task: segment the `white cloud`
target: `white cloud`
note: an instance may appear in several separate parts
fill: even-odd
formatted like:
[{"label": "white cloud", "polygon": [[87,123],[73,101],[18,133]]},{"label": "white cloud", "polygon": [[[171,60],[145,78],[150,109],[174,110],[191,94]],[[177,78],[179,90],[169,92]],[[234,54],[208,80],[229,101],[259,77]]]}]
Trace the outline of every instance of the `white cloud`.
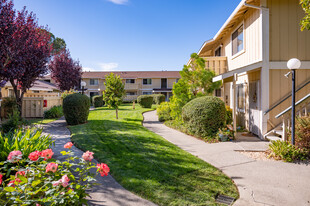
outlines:
[{"label": "white cloud", "polygon": [[98,70],[88,67],[84,67],[81,69],[85,72],[93,71],[97,71]]},{"label": "white cloud", "polygon": [[99,63],[100,68],[104,71],[116,71],[116,68],[118,68],[118,63],[113,63],[113,62],[111,63]]},{"label": "white cloud", "polygon": [[106,0],[113,3],[115,4],[122,5],[129,3],[128,2],[128,0]]}]

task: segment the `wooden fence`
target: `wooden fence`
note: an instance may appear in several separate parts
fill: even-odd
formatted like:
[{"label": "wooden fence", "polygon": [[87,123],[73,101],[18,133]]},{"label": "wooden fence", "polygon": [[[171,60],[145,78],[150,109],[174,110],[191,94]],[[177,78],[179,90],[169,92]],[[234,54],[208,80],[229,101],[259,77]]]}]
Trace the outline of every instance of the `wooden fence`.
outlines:
[{"label": "wooden fence", "polygon": [[[54,106],[57,106],[62,105],[62,101],[61,97],[56,96],[52,95],[47,97],[45,97],[41,95],[41,98],[40,96],[36,97],[25,97],[23,98],[22,113],[22,117],[29,118],[34,118],[43,117],[44,113],[44,111],[48,110]],[[46,105],[43,104],[46,103]]]}]

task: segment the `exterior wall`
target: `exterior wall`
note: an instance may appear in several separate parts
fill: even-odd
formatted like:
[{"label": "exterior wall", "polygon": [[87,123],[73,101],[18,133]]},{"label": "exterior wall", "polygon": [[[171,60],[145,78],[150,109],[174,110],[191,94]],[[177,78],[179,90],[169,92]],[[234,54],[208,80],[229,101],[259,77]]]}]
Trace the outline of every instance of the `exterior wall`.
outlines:
[{"label": "exterior wall", "polygon": [[[222,55],[227,56],[228,66],[228,70],[230,71],[262,60],[261,51],[261,40],[260,36],[261,32],[260,25],[260,11],[257,9],[249,9],[244,16],[244,18],[239,21],[224,38],[222,43],[223,43]],[[244,28],[244,51],[232,57],[232,52],[231,35],[243,22]],[[215,48],[217,48],[218,44]]]},{"label": "exterior wall", "polygon": [[177,79],[167,79],[167,88],[172,89],[174,84],[175,83]]},{"label": "exterior wall", "polygon": [[[284,75],[289,71],[285,69],[271,69],[270,72],[270,106],[274,105],[287,95],[291,94],[292,88],[292,82],[291,77],[290,75],[288,79]],[[281,118],[277,119],[274,117],[278,114],[290,106],[292,101],[290,97],[287,100],[271,111],[269,116],[270,120],[274,126],[276,126],[282,122]],[[310,68],[308,69],[301,69],[296,71],[296,89],[305,82],[310,80]],[[308,94],[309,94],[310,90],[310,85],[308,85],[296,93],[296,102]]]},{"label": "exterior wall", "polygon": [[270,10],[270,61],[288,61],[289,59],[294,57],[299,59],[302,61],[310,61],[310,31],[300,31],[300,27],[299,22],[303,18],[305,14],[300,5],[298,0],[268,0],[268,6]]}]

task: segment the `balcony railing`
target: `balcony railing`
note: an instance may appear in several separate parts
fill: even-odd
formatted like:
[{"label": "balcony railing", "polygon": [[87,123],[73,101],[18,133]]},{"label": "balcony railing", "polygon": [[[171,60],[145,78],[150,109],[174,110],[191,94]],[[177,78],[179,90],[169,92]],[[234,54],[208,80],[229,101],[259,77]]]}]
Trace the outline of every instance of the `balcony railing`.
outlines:
[{"label": "balcony railing", "polygon": [[129,83],[125,84],[125,90],[137,90],[138,88],[138,84],[127,84]]},{"label": "balcony railing", "polygon": [[219,57],[202,57],[205,61],[206,69],[209,69],[213,71],[218,75],[225,73],[228,71],[227,61],[227,57],[226,56],[223,56]]}]

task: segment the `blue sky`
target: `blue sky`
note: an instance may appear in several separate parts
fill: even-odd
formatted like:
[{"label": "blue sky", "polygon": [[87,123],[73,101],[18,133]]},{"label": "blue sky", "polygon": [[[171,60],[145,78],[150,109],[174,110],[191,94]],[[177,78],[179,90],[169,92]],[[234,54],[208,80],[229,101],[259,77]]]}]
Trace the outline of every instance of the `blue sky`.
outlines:
[{"label": "blue sky", "polygon": [[206,0],[14,0],[15,8],[19,10],[25,5],[28,11],[32,11],[36,14],[40,25],[47,25],[55,36],[62,38],[65,40],[73,58],[78,59],[86,71],[107,71],[111,70],[118,71],[150,71],[173,70],[181,70],[188,60],[191,53],[198,51],[203,42],[213,37],[235,8],[239,4],[239,0],[224,0],[220,1]]}]

